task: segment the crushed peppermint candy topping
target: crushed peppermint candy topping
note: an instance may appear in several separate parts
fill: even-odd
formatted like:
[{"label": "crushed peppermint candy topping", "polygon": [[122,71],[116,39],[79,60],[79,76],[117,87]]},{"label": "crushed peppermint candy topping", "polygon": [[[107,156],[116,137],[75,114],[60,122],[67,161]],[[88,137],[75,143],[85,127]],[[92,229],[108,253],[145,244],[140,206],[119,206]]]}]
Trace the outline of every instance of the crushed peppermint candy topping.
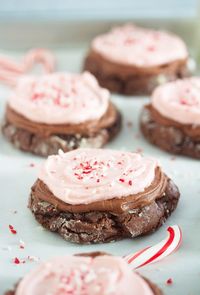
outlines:
[{"label": "crushed peppermint candy topping", "polygon": [[[95,271],[95,270],[90,267],[90,265],[82,264],[80,264],[80,266],[76,268],[71,269],[67,272],[61,274],[58,280],[59,282],[57,288],[57,289],[54,293],[54,295],[84,295],[88,294],[89,291],[94,290],[94,294],[100,294],[101,290],[103,290],[103,286],[101,281],[99,280],[98,282],[98,277],[103,276],[108,277],[109,274],[109,276],[111,281],[115,281],[117,277],[117,273],[116,272],[110,273],[109,269],[103,267]],[[110,295],[115,294],[112,292],[116,292],[116,286],[113,284],[108,284],[107,288],[108,288],[107,292],[106,294]]]},{"label": "crushed peppermint candy topping", "polygon": [[[91,179],[95,179],[96,183],[100,183],[100,178],[105,178],[107,174],[109,169],[115,166],[116,165],[109,160],[108,162],[93,160],[90,161],[80,162],[79,164],[73,167],[74,175],[75,176],[77,180]],[[133,185],[132,180],[125,179],[123,178],[119,178],[118,181],[122,183],[125,183],[129,185]],[[133,170],[129,169],[130,170],[125,173],[123,173],[123,176],[128,176],[128,174],[133,172]],[[117,165],[123,165],[123,161],[119,161],[118,160]]]},{"label": "crushed peppermint candy topping", "polygon": [[17,257],[16,256],[13,260],[13,263],[17,265],[21,264],[25,264],[27,262],[25,260],[21,260]]},{"label": "crushed peppermint candy topping", "polygon": [[16,264],[20,264],[20,260],[16,257],[13,259],[13,263]]},{"label": "crushed peppermint candy topping", "polygon": [[[155,176],[155,169],[158,165],[157,161],[150,158],[146,158],[139,154],[130,152],[110,150],[92,149],[82,148],[66,153],[59,151],[59,155],[50,156],[40,171],[39,178],[46,184],[56,197],[69,204],[89,204],[96,201],[115,198],[115,197],[119,198],[139,193],[151,184]],[[55,173],[50,173],[55,170]]]},{"label": "crushed peppermint candy topping", "polygon": [[167,285],[172,285],[173,284],[173,280],[174,279],[171,278],[167,279],[166,284]]},{"label": "crushed peppermint candy topping", "polygon": [[73,167],[74,175],[78,180],[81,180],[85,178],[96,179],[96,182],[99,183],[100,181],[100,176],[101,178],[107,175],[105,174],[107,171],[111,166],[112,165],[108,162],[106,163],[102,161],[93,160],[95,161],[90,161],[80,162],[79,164]]},{"label": "crushed peppermint candy topping", "polygon": [[130,181],[128,183],[131,187],[133,183],[132,184],[132,180],[128,180]]},{"label": "crushed peppermint candy topping", "polygon": [[17,234],[17,232],[12,225],[9,225],[9,229],[12,234]]},{"label": "crushed peppermint candy topping", "polygon": [[25,264],[27,261],[32,262],[36,262],[40,261],[39,257],[34,256],[30,256],[30,255],[26,257],[22,259],[21,259],[17,257],[13,258],[12,263],[13,261],[13,263],[18,265],[19,264]]},{"label": "crushed peppermint candy topping", "polygon": [[24,249],[25,247],[25,242],[21,240],[19,242],[19,247],[20,249]]},{"label": "crushed peppermint candy topping", "polygon": [[119,181],[123,183],[126,181],[122,178],[120,178]]}]

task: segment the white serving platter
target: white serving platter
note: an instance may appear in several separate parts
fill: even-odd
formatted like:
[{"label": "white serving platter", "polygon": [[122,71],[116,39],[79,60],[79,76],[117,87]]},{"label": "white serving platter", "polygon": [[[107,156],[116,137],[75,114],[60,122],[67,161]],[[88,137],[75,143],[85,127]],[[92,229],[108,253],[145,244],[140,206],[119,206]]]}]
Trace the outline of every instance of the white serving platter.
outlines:
[{"label": "white serving platter", "polygon": [[[32,261],[17,265],[11,261],[16,257],[23,259],[32,256],[38,257],[43,261],[53,256],[100,250],[117,255],[123,255],[127,253],[134,252],[149,245],[155,244],[166,236],[166,228],[170,225],[176,224],[180,225],[183,231],[183,243],[181,248],[174,254],[162,261],[145,267],[138,271],[159,285],[164,291],[165,295],[200,295],[200,168],[199,161],[181,157],[174,157],[150,145],[141,135],[138,126],[139,115],[142,107],[148,100],[148,98],[128,98],[117,95],[112,95],[113,101],[117,104],[124,117],[123,129],[120,134],[111,144],[106,146],[110,148],[134,151],[142,148],[145,155],[151,155],[158,158],[167,174],[172,177],[179,187],[181,192],[181,198],[178,208],[168,220],[165,225],[152,235],[132,240],[125,240],[113,243],[87,246],[81,246],[67,242],[57,235],[42,229],[31,214],[27,206],[31,186],[36,179],[38,168],[43,159],[33,155],[20,152],[13,147],[0,135],[0,186],[1,190],[0,219],[0,295],[11,287],[30,270],[36,266],[38,262]],[[54,51],[59,61],[58,66],[60,70],[79,71],[86,47],[76,47]],[[0,87],[0,118],[3,119],[6,100],[9,94],[9,89]],[[18,231],[16,235],[11,234],[9,230],[9,223]],[[19,249],[19,243],[20,239],[25,242],[25,249]],[[173,278],[173,285],[166,286],[166,279]],[[9,52],[18,57],[23,53]],[[129,126],[128,122],[132,122],[134,126]]]}]

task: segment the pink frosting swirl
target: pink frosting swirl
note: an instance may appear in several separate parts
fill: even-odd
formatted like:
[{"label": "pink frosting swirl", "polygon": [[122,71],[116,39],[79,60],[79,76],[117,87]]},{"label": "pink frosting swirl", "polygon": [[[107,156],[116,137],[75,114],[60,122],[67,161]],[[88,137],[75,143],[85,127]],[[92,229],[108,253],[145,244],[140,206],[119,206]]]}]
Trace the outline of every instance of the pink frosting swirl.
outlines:
[{"label": "pink frosting swirl", "polygon": [[174,82],[170,82],[158,87],[154,92],[152,96],[152,104],[154,108],[164,116],[180,123],[185,124],[200,125],[200,77],[193,77],[185,79],[181,80],[178,80]]},{"label": "pink frosting swirl", "polygon": [[140,295],[154,295],[147,283],[137,274],[133,272],[122,258],[109,256],[100,256],[95,258],[85,257],[65,256],[63,257],[55,258],[41,265],[24,277],[17,288],[16,295],[94,295],[131,295],[135,294]]},{"label": "pink frosting swirl", "polygon": [[109,91],[100,87],[94,76],[87,72],[81,74],[59,73],[48,74],[40,77],[25,76],[19,79],[17,85],[9,99],[8,103],[11,108],[20,114],[32,121],[40,123],[53,124],[78,124],[86,121],[99,119],[104,115],[107,110],[110,96]]},{"label": "pink frosting swirl", "polygon": [[61,152],[57,155],[49,156],[39,172],[39,177],[48,187],[55,196],[66,203],[74,205],[81,204],[89,204],[98,201],[111,199],[115,197],[118,198],[143,192],[152,182],[155,176],[155,169],[157,166],[157,161],[149,158],[143,158],[140,154],[136,153],[98,149],[79,149],[66,153]]},{"label": "pink frosting swirl", "polygon": [[118,63],[140,67],[145,67],[157,66],[178,60],[186,59],[188,56],[188,52],[186,46],[182,40],[177,36],[168,33],[163,31],[158,31],[147,29],[142,28],[129,24],[123,26],[112,29],[109,33],[102,35],[98,36],[93,40],[92,45],[92,49],[111,61]]}]

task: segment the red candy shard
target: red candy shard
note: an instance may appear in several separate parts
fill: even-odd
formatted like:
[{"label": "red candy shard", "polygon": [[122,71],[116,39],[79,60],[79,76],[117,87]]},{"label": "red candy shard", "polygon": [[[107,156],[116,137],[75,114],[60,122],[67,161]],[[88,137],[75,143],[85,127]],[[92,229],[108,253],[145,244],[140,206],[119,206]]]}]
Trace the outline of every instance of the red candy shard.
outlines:
[{"label": "red candy shard", "polygon": [[123,183],[126,181],[122,178],[120,178],[119,181]]},{"label": "red candy shard", "polygon": [[166,282],[167,285],[172,285],[173,283],[173,282],[172,278],[169,278]]},{"label": "red candy shard", "polygon": [[130,179],[128,183],[131,187],[132,185],[132,181]]},{"label": "red candy shard", "polygon": [[13,261],[14,264],[20,264],[20,261],[16,256]]},{"label": "red candy shard", "polygon": [[9,225],[10,232],[13,234],[17,234],[17,232],[12,225]]}]

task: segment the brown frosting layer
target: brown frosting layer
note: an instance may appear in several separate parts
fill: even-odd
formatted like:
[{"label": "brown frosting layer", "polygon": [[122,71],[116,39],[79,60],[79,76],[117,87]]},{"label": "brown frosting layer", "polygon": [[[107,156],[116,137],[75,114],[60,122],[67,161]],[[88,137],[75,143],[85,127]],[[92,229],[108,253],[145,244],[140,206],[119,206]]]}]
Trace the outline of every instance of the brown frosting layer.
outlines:
[{"label": "brown frosting layer", "polygon": [[139,208],[143,207],[149,204],[155,200],[162,197],[165,191],[166,186],[168,178],[161,170],[158,166],[155,172],[155,178],[151,185],[142,192],[137,194],[119,198],[115,198],[108,200],[94,202],[89,204],[85,204],[75,205],[68,204],[57,198],[49,189],[46,184],[39,179],[38,178],[32,188],[32,193],[34,194],[34,198],[38,198],[40,200],[45,201],[53,205],[58,209],[65,212],[78,213],[88,212],[95,211],[104,211],[111,212],[115,214],[119,214],[123,213]]},{"label": "brown frosting layer", "polygon": [[72,124],[51,124],[53,125],[47,124],[34,122],[26,118],[12,109],[10,106],[7,106],[6,113],[6,117],[7,121],[11,123],[17,127],[24,129],[32,133],[40,135],[43,137],[47,137],[54,134],[71,135],[78,134],[88,136],[92,136],[96,134],[100,130],[104,128],[108,128],[108,127],[113,125],[117,119],[118,115],[118,111],[114,105],[110,103],[107,111],[104,116],[97,120],[88,121],[83,123],[71,125]]},{"label": "brown frosting layer", "polygon": [[102,67],[106,73],[119,73],[120,77],[124,77],[132,75],[140,75],[144,76],[151,75],[156,75],[163,74],[166,72],[168,74],[173,73],[180,69],[181,68],[186,66],[188,59],[188,58],[184,59],[180,59],[172,62],[163,64],[159,66],[144,67],[140,67],[132,65],[128,65],[115,62],[109,60],[99,53],[91,49],[88,54],[88,56],[98,60]]},{"label": "brown frosting layer", "polygon": [[182,124],[178,122],[163,116],[163,115],[158,112],[151,104],[147,105],[144,107],[146,108],[150,111],[153,118],[158,124],[163,125],[169,127],[175,127],[179,129],[185,134],[192,138],[192,139],[199,140],[200,138],[200,126],[197,126],[189,124]]}]

